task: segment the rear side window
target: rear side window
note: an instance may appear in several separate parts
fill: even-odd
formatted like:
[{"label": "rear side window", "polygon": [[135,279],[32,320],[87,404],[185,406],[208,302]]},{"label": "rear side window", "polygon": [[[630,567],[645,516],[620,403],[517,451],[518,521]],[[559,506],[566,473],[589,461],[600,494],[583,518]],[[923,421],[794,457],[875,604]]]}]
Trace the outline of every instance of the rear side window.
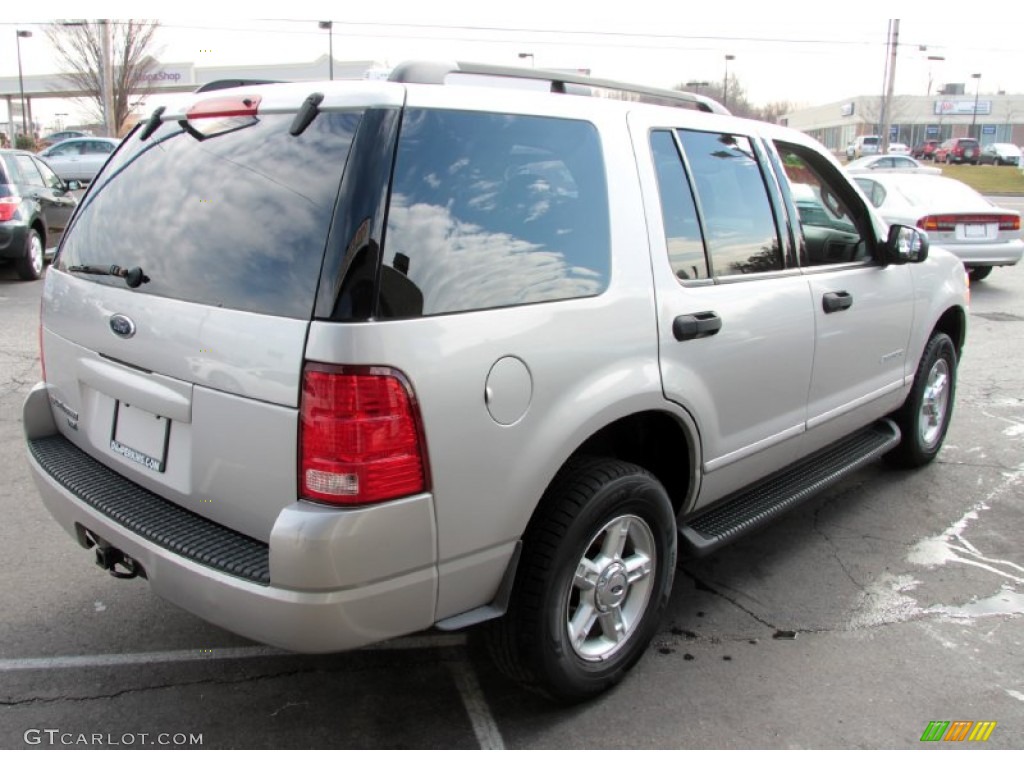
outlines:
[{"label": "rear side window", "polygon": [[[167,122],[143,142],[137,130],[119,150],[86,197],[60,252],[60,269],[81,265],[140,267],[151,280],[133,291],[259,313],[302,318],[311,317],[325,247],[343,170],[361,114],[324,112],[299,137],[288,134],[293,115],[261,115],[233,130],[196,137],[177,122]],[[79,277],[125,288],[124,279],[74,273]]]},{"label": "rear side window", "polygon": [[783,270],[783,256],[773,212],[764,179],[750,140],[742,135],[679,130],[678,134],[691,169],[705,225],[705,235],[715,277]]},{"label": "rear side window", "polygon": [[15,160],[22,183],[37,186],[45,186],[42,175],[36,167],[31,157],[27,155],[16,155]]},{"label": "rear side window", "polygon": [[598,133],[594,125],[581,121],[541,117],[455,111],[407,109],[402,123],[384,243],[379,310],[380,317],[413,317],[561,300],[600,294],[608,284],[610,265],[609,215],[606,180]]},{"label": "rear side window", "polygon": [[654,131],[651,136],[651,147],[656,169],[666,240],[666,246],[672,271],[679,280],[703,279],[709,277],[704,245],[695,205],[679,153],[671,131]]}]

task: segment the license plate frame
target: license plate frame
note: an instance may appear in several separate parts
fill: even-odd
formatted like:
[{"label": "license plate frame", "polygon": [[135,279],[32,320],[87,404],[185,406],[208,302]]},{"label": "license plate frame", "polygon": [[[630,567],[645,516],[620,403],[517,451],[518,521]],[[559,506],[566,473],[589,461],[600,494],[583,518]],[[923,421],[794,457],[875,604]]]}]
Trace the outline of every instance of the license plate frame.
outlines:
[{"label": "license plate frame", "polygon": [[110,451],[157,473],[164,473],[166,466],[166,460],[169,443],[171,419],[167,418],[122,401],[117,401],[115,407],[110,442]]}]

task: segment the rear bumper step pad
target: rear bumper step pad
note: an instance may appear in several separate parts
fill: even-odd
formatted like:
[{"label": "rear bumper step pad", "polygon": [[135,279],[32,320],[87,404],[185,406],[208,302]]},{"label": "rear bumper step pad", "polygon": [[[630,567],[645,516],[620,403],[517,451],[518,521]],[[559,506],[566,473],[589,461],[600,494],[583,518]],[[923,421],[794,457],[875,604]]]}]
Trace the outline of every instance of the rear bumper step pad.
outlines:
[{"label": "rear bumper step pad", "polygon": [[42,468],[54,481],[97,511],[133,533],[178,555],[239,578],[265,585],[270,584],[269,563],[269,547],[263,543],[206,519],[133,483],[94,459],[60,434],[28,441],[29,451]]},{"label": "rear bumper step pad", "polygon": [[883,420],[808,457],[751,487],[717,503],[679,528],[683,544],[692,554],[705,555],[777,517],[884,454],[900,442],[900,430],[891,420]]}]

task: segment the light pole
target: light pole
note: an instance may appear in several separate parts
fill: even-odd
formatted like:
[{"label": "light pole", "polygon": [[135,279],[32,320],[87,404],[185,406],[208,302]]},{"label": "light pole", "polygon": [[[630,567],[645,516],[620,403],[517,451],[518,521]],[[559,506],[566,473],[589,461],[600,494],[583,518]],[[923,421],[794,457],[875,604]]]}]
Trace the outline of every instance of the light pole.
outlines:
[{"label": "light pole", "polygon": [[939,55],[927,56],[928,64],[928,85],[926,95],[930,96],[931,89],[933,81],[932,70],[932,66],[931,62],[940,62],[945,61],[945,57]]},{"label": "light pole", "polygon": [[530,64],[531,68],[535,68],[535,59],[534,54],[526,52],[518,53],[518,58],[523,59],[530,58]]},{"label": "light pole", "polygon": [[981,73],[975,73],[970,76],[976,80],[976,94],[972,116],[971,131],[970,133],[971,137],[976,138],[975,133],[976,119],[977,117],[978,101],[980,90],[980,83]]},{"label": "light pole", "polygon": [[735,60],[735,55],[729,54],[724,55],[725,63],[725,72],[723,88],[723,107],[727,108],[728,100],[728,94],[729,62]]},{"label": "light pole", "polygon": [[333,81],[334,74],[334,70],[333,66],[334,62],[333,55],[333,22],[329,20],[327,21],[320,21],[318,24],[319,29],[328,31],[329,37],[329,79]]},{"label": "light pole", "polygon": [[701,87],[707,87],[710,83],[707,81],[689,81],[684,84],[688,88],[694,88],[696,92],[699,96]]},{"label": "light pole", "polygon": [[57,131],[62,131],[64,127],[64,122],[63,118],[67,117],[69,113],[55,113]]},{"label": "light pole", "polygon": [[27,114],[23,80],[22,63],[20,53],[20,38],[32,38],[32,32],[27,30],[16,30],[16,41],[18,65],[19,87],[22,117],[22,123],[23,135],[27,136]]}]

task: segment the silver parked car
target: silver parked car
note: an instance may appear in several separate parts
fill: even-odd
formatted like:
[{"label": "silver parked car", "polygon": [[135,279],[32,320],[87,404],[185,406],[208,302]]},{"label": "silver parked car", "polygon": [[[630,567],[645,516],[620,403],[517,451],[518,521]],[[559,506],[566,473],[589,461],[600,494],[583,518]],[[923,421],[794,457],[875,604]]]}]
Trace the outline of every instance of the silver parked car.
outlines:
[{"label": "silver parked car", "polygon": [[918,227],[927,232],[933,245],[939,245],[957,255],[967,267],[973,280],[981,280],[987,277],[995,266],[1011,266],[1017,264],[1024,253],[1024,242],[1021,237],[1021,216],[1016,211],[995,206],[969,186],[953,179],[894,174],[862,174],[854,178],[887,222],[894,224],[905,224]]},{"label": "silver parked car", "polygon": [[38,153],[63,181],[73,181],[90,182],[120,143],[117,139],[98,137],[84,137],[67,139],[51,146]]},{"label": "silver parked car", "polygon": [[[711,553],[878,457],[913,468],[938,454],[952,416],[958,360],[965,339],[967,282],[962,264],[910,225],[887,226],[824,148],[801,132],[733,117],[705,97],[529,69],[410,63],[385,80],[255,85],[173,98],[128,136],[82,200],[44,287],[41,338],[45,377],[28,395],[23,414],[31,470],[48,510],[111,573],[148,578],[154,591],[211,622],[262,642],[305,652],[336,651],[430,628],[455,631],[480,624],[500,669],[525,685],[562,701],[590,698],[618,682],[643,653],[666,611],[678,557]],[[628,99],[594,98],[613,90]]]},{"label": "silver parked car", "polygon": [[942,169],[933,165],[926,165],[909,156],[901,154],[887,154],[863,157],[847,163],[844,169],[851,174],[864,171],[877,172],[922,173],[932,175],[941,175]]}]

